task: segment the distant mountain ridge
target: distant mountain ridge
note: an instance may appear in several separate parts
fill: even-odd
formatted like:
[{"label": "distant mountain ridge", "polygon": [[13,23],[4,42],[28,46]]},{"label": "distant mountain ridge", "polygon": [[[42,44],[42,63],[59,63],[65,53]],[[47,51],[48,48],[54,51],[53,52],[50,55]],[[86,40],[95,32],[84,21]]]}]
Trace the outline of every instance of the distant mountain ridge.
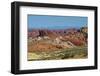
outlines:
[{"label": "distant mountain ridge", "polygon": [[57,36],[63,36],[71,33],[71,34],[75,33],[79,31],[79,29],[71,28],[72,29],[67,29],[61,30],[63,29],[59,30],[55,30],[41,29],[32,29],[28,30],[28,36],[34,38],[34,37],[43,36],[50,36],[48,35]]}]

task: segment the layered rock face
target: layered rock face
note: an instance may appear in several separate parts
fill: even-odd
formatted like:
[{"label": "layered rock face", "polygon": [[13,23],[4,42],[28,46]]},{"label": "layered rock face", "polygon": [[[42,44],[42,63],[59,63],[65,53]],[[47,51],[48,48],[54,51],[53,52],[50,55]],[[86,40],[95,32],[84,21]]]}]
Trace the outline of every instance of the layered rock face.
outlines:
[{"label": "layered rock face", "polygon": [[59,30],[55,30],[41,29],[35,29],[29,30],[28,34],[28,38],[34,39],[35,37],[35,39],[38,38],[38,39],[41,38],[41,39],[45,37],[46,39],[46,37],[50,39],[56,39],[57,38],[63,41],[69,41],[74,44],[77,45],[83,45],[87,44],[87,40],[88,36],[87,31],[87,27],[83,27],[79,29],[71,28],[72,29],[67,29],[61,30],[63,29]]},{"label": "layered rock face", "polygon": [[52,36],[50,35],[58,37],[56,36],[64,36],[69,34],[73,34],[78,32],[78,30],[73,28],[74,29],[69,29],[59,30],[55,30],[41,29],[42,30],[38,29],[33,29],[28,31],[28,37],[30,37],[34,38],[39,36],[43,37],[41,36]]}]

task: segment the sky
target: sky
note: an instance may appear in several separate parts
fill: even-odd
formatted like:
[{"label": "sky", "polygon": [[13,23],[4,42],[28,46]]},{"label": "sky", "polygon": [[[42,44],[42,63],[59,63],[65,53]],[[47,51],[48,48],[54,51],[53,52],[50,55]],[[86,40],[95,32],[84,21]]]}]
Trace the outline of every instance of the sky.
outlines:
[{"label": "sky", "polygon": [[74,16],[60,16],[46,15],[28,15],[28,28],[31,29],[63,29],[74,28],[78,28],[76,29],[83,27],[83,26],[87,26],[88,22],[88,17]]}]

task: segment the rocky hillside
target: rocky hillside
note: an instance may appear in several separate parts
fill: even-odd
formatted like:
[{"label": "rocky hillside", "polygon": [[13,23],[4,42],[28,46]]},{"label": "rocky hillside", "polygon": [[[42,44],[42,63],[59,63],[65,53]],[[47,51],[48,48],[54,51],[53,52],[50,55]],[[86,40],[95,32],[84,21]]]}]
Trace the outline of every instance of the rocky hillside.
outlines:
[{"label": "rocky hillside", "polygon": [[36,29],[29,30],[28,34],[28,38],[31,39],[38,39],[39,41],[39,37],[41,39],[42,38],[46,38],[46,37],[50,39],[57,39],[57,38],[63,41],[69,41],[75,45],[79,46],[82,45],[86,45],[87,43],[87,38],[88,36],[87,31],[87,27],[83,27],[79,29],[71,28],[71,29],[57,30],[49,30],[45,29],[39,30],[41,29],[36,30]]},{"label": "rocky hillside", "polygon": [[30,37],[34,38],[40,36],[40,37],[45,36],[55,36],[53,37],[61,36],[65,36],[69,34],[73,34],[78,32],[78,30],[74,28],[70,29],[66,29],[62,30],[55,30],[41,29],[42,30],[38,29],[39,30],[35,29],[29,30],[28,35]]},{"label": "rocky hillside", "polygon": [[87,27],[83,27],[79,29],[71,28],[72,29],[57,30],[53,30],[41,29],[43,30],[39,29],[33,29],[28,31],[28,60],[44,60],[59,59],[65,59],[74,58],[72,59],[77,58],[87,58],[87,40],[88,38]]}]

